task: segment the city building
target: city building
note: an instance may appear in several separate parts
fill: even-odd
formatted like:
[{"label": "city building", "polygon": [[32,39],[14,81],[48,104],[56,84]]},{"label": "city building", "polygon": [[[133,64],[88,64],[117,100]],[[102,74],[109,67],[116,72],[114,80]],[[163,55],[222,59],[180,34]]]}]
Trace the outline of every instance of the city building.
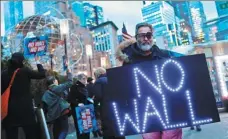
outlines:
[{"label": "city building", "polygon": [[219,18],[216,18],[209,20],[208,21],[204,23],[204,27],[207,32],[207,33],[206,37],[208,41],[215,41],[224,40],[228,40],[228,13],[227,15],[223,15],[218,17]]},{"label": "city building", "polygon": [[117,30],[119,29],[117,27],[112,21],[108,21],[103,23],[97,26],[90,28],[93,39],[94,45],[94,49],[97,51],[101,51],[108,52],[110,57],[111,68],[112,67],[116,67],[118,65],[115,56],[115,51],[118,44]]},{"label": "city building", "polygon": [[188,22],[184,19],[181,19],[180,22],[180,29],[181,27],[180,31],[181,29],[180,33],[182,45],[188,45],[193,44],[192,36],[191,29],[192,29]]},{"label": "city building", "polygon": [[218,15],[218,16],[227,15],[228,13],[228,1],[215,1],[217,11]]},{"label": "city building", "polygon": [[163,1],[159,1],[155,2],[151,2],[149,5],[147,4],[143,6],[142,11],[143,21],[144,21],[152,25],[154,29],[154,34],[155,38],[159,36],[165,36],[164,38],[168,43],[168,47],[172,47],[177,46],[181,44],[179,36],[180,33],[178,22],[177,20],[179,20],[175,15],[174,10],[172,6],[170,3]]},{"label": "city building", "polygon": [[123,40],[123,35],[119,35],[117,36],[118,38],[118,43],[120,44]]},{"label": "city building", "polygon": [[189,3],[191,2],[187,1],[171,1],[171,3],[174,9],[175,13],[175,15],[181,19],[184,19],[187,23],[187,24],[191,25],[191,17]]},{"label": "city building", "polygon": [[82,1],[77,1],[69,0],[68,4],[69,4],[70,9],[74,12],[75,15],[79,17],[80,21],[80,26],[85,27],[86,25],[85,20],[85,16],[84,12],[83,3]]},{"label": "city building", "polygon": [[54,7],[54,3],[53,5],[54,1],[34,1],[34,4],[35,14],[43,14],[47,12],[52,8],[49,7]]},{"label": "city building", "polygon": [[206,20],[206,16],[205,16],[202,2],[198,1],[191,1],[189,5],[190,9],[192,23],[193,35],[193,40],[195,44],[205,42],[205,32],[203,28],[203,24]]},{"label": "city building", "polygon": [[58,0],[54,1],[34,1],[35,12],[36,16],[38,13],[38,15],[42,14],[43,15],[47,15],[59,18],[61,18],[59,19],[67,17],[66,13],[64,12],[68,10],[68,8],[67,1],[63,0]]},{"label": "city building", "polygon": [[185,0],[186,1],[170,1],[172,6],[174,7],[175,14],[180,20],[180,25],[181,29],[180,33],[181,39],[182,44],[188,45],[193,43],[192,38],[192,22],[190,8],[190,2]]},{"label": "city building", "polygon": [[6,1],[4,4],[4,15],[5,29],[6,34],[8,31],[9,30],[21,21],[23,20],[23,1]]},{"label": "city building", "polygon": [[93,5],[89,3],[83,3],[85,18],[85,22],[87,27],[89,28],[94,27],[104,22],[103,11],[102,7]]}]

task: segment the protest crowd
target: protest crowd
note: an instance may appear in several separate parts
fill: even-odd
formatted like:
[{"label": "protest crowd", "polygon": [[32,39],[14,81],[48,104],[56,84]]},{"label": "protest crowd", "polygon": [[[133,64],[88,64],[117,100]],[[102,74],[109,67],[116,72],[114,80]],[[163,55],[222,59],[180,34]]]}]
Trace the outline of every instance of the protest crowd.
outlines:
[{"label": "protest crowd", "polygon": [[[5,115],[2,115],[2,132],[4,129],[7,139],[18,139],[18,128],[21,127],[25,133],[26,139],[40,139],[49,137],[55,139],[65,139],[69,132],[68,120],[71,115],[73,117],[75,129],[77,135],[77,139],[88,139],[92,138],[90,134],[92,134],[94,138],[101,137],[105,139],[125,139],[125,136],[112,136],[106,135],[102,132],[108,127],[103,126],[102,121],[106,116],[102,114],[102,97],[105,93],[104,88],[108,83],[108,79],[106,73],[106,69],[101,67],[96,69],[94,73],[93,72],[95,79],[88,77],[84,74],[72,75],[71,71],[67,68],[67,80],[61,83],[55,75],[49,75],[46,69],[41,65],[37,56],[34,57],[37,65],[37,70],[28,69],[24,64],[25,59],[23,53],[18,52],[13,54],[11,58],[8,62],[8,67],[1,73],[2,81],[1,79],[2,108],[6,109]],[[178,57],[182,56],[181,54],[161,49],[153,43],[153,29],[151,25],[146,23],[140,23],[136,25],[135,33],[135,37],[122,42],[117,48],[116,53],[117,59],[123,62],[123,66],[151,60],[156,60],[174,57]],[[142,134],[142,139],[182,139],[182,129],[177,127],[176,129],[164,131]],[[42,92],[42,96],[40,98],[40,104],[34,104],[34,99],[30,87],[32,79],[41,80],[45,80],[46,86],[46,91]],[[92,117],[96,117],[96,130],[91,130],[87,132],[83,133],[78,123],[80,120],[83,124],[83,119],[89,116]],[[88,106],[88,108],[94,110],[94,114],[85,109],[85,113],[81,115],[80,114],[85,106]],[[43,118],[39,118],[38,110],[44,114],[45,121],[41,122]],[[93,126],[93,120],[91,120],[88,128]],[[200,131],[201,129],[198,125],[196,130]],[[3,95],[6,100],[7,101],[3,101]],[[49,130],[45,135],[45,130]]]}]

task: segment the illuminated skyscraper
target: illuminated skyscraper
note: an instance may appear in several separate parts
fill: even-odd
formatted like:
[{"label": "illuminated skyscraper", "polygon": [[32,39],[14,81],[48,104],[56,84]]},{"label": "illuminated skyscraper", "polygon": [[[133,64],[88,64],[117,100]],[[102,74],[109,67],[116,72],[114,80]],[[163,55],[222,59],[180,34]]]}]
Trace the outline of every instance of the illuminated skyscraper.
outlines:
[{"label": "illuminated skyscraper", "polygon": [[205,42],[205,33],[203,29],[203,24],[206,20],[206,18],[203,7],[202,2],[198,1],[191,1],[189,6],[190,8],[191,17],[192,23],[193,34],[194,38],[193,39],[194,43],[200,43]]},{"label": "illuminated skyscraper", "polygon": [[23,2],[21,1],[8,1],[4,3],[4,13],[5,27],[5,31],[6,31],[17,24],[22,20],[23,20]]},{"label": "illuminated skyscraper", "polygon": [[[174,10],[171,4],[167,2],[163,1],[158,1],[156,2],[151,2],[151,3],[147,5],[147,4],[142,8],[142,12],[143,20],[144,21],[152,25],[154,29],[154,34],[155,38],[157,37],[164,36],[164,41],[168,42],[168,46],[171,47],[177,46],[180,45],[179,30],[178,20],[180,19],[175,16]],[[158,47],[162,47],[163,49],[163,45]]]},{"label": "illuminated skyscraper", "polygon": [[69,3],[68,3],[71,8],[76,16],[78,16],[80,20],[80,25],[84,27],[86,26],[85,20],[85,16],[84,12],[83,3],[84,2],[80,1],[69,0]]},{"label": "illuminated skyscraper", "polygon": [[89,28],[96,26],[104,22],[103,11],[102,7],[91,5],[93,4],[87,3],[83,3],[85,18],[86,26]]}]

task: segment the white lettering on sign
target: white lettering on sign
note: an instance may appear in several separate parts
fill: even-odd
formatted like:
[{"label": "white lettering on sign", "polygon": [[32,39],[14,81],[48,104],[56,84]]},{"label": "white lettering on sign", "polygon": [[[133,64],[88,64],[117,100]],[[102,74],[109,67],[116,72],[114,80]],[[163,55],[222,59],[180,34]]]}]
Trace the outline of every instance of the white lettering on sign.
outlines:
[{"label": "white lettering on sign", "polygon": [[28,45],[28,46],[30,53],[40,52],[41,51],[45,50],[46,44],[45,46],[45,41],[38,41],[36,42],[30,42]]},{"label": "white lettering on sign", "polygon": [[[123,121],[121,120],[119,115],[120,115],[118,110],[117,105],[114,101],[113,104],[112,102],[113,108],[119,129],[120,135],[124,135],[124,133],[126,126],[126,122],[128,121],[133,127],[136,131],[138,133],[143,133],[146,131],[147,123],[149,117],[154,116],[159,120],[163,128],[166,129],[179,128],[187,126],[189,124],[186,122],[177,123],[173,124],[170,124],[169,114],[170,114],[168,110],[167,109],[166,97],[162,89],[162,83],[165,88],[171,92],[180,92],[180,91],[183,87],[184,82],[185,78],[185,73],[181,65],[181,64],[174,60],[168,59],[170,60],[165,61],[161,67],[161,69],[160,73],[157,65],[155,65],[155,70],[157,83],[156,84],[149,79],[140,69],[136,67],[133,71],[135,80],[136,86],[137,97],[140,98],[142,96],[139,83],[139,75],[149,84],[156,90],[156,92],[160,94],[162,99],[163,113],[160,112],[157,108],[153,102],[152,98],[149,96],[145,102],[146,102],[142,124],[140,122],[138,110],[138,104],[136,99],[133,99],[134,111],[134,116],[130,116],[127,112],[124,115]],[[178,70],[181,74],[181,76],[179,84],[175,87],[170,86],[167,82],[164,77],[164,71],[165,67],[169,64],[173,64]],[[201,120],[196,120],[192,102],[189,90],[186,90],[186,99],[188,104],[188,108],[191,120],[193,125],[208,123],[213,122],[212,118],[205,119]],[[152,111],[148,111],[150,107]]]}]

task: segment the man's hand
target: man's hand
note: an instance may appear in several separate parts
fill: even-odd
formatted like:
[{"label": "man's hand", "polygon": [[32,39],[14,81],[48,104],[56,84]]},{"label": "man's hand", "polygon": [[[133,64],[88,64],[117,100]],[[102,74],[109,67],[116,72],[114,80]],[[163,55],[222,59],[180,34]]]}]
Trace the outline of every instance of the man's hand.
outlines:
[{"label": "man's hand", "polygon": [[40,57],[36,55],[34,57],[36,64],[40,64]]}]

